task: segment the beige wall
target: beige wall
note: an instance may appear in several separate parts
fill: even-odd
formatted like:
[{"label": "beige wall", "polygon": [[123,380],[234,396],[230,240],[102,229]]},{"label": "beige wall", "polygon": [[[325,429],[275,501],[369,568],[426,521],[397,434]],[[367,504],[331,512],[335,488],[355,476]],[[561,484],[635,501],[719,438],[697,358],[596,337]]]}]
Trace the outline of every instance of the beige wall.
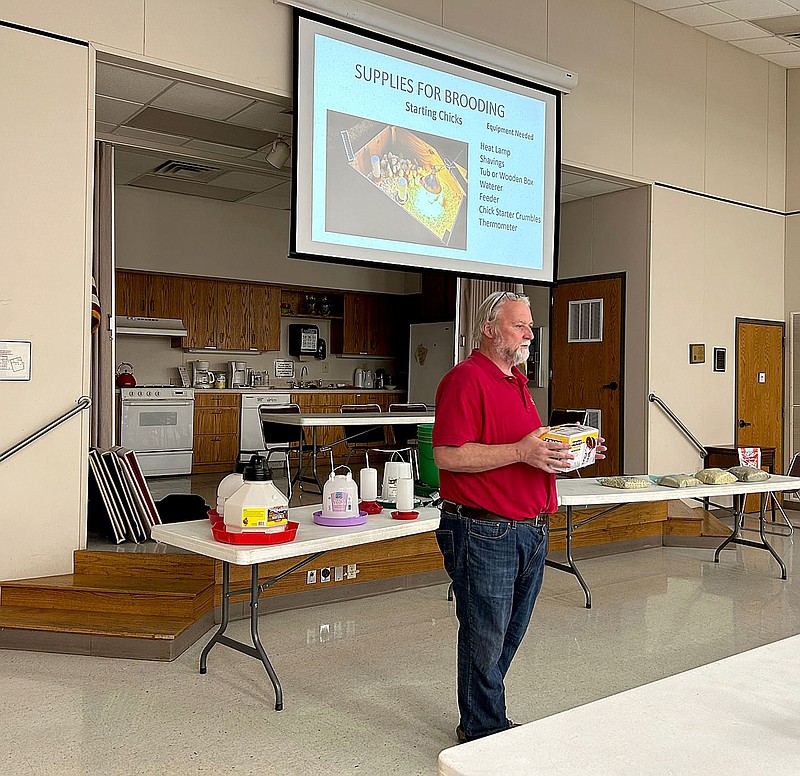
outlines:
[{"label": "beige wall", "polygon": [[[787,115],[783,69],[625,0],[500,0],[489,7],[477,0],[383,0],[386,6],[578,71],[581,83],[564,102],[564,162],[649,181],[658,181],[780,211],[784,208],[785,121],[796,136],[797,82],[791,78]],[[3,327],[41,334],[36,359],[44,377],[57,370],[62,379],[48,381],[47,400],[13,418],[11,434],[35,427],[45,404],[69,405],[81,391],[85,343],[81,327],[86,314],[84,234],[75,214],[85,217],[85,129],[74,116],[88,114],[86,59],[78,70],[66,44],[3,29],[14,45],[4,48],[3,129],[15,134],[3,147],[11,150],[4,191],[12,191],[13,239],[4,243],[26,258],[25,268],[11,272],[3,291]],[[783,317],[783,228],[782,217],[656,188],[652,207],[651,297],[649,387],[683,406],[703,407],[694,426],[705,440],[724,441],[731,437],[723,418],[732,416],[732,396],[709,375],[685,366],[684,349],[689,339],[730,341],[733,314]],[[65,3],[54,0],[0,0],[0,19],[90,41],[107,48],[286,96],[291,92],[290,11],[285,7],[261,0],[220,3],[215,0],[89,0]],[[67,457],[56,437],[37,446],[37,460],[48,460],[58,483],[79,482],[75,445],[84,439],[69,439]],[[653,471],[684,462],[671,430],[655,415],[649,422],[650,467]],[[6,551],[26,574],[61,569],[66,538],[56,559],[46,559],[28,532]],[[60,511],[44,510],[50,520],[59,515],[59,528],[77,547],[83,523],[83,501],[67,486]],[[682,290],[675,280],[675,268],[705,269],[697,291]],[[15,400],[36,394],[37,386],[1,388]],[[734,308],[732,299],[744,276],[749,296]],[[797,184],[792,181],[789,202],[797,208]],[[794,145],[790,147],[789,173],[796,172]],[[5,464],[1,477],[17,472],[18,464]],[[750,245],[757,254],[756,264],[747,264]],[[37,228],[23,228],[33,213]],[[759,269],[750,295],[752,267]]]},{"label": "beige wall", "polygon": [[[650,390],[663,398],[703,444],[728,444],[733,443],[735,359],[735,317],[783,320],[783,276],[784,216],[655,187],[652,199],[650,342],[649,364]],[[650,406],[651,445],[648,469],[652,472],[688,471],[700,465],[700,457],[657,407]],[[728,369],[723,373],[712,372],[711,356],[714,347],[727,347]],[[706,364],[688,364],[688,344],[706,344]]]},{"label": "beige wall", "polygon": [[119,268],[277,283],[403,294],[416,280],[417,274],[286,258],[289,242],[290,212],[123,186],[115,188],[116,204],[115,216],[116,260]]},{"label": "beige wall", "polygon": [[649,187],[641,187],[563,204],[560,243],[559,278],[585,277],[621,272],[625,273],[626,298],[625,302],[624,420],[624,472],[635,473],[646,471],[647,387],[648,311]]},{"label": "beige wall", "polygon": [[[0,136],[3,159],[0,189],[0,234],[2,277],[0,284],[0,339],[32,342],[31,380],[27,382],[0,382],[0,451],[12,446],[71,409],[87,390],[88,303],[87,288],[87,177],[89,129],[93,119],[88,109],[89,50],[80,46],[0,27],[0,103],[3,113]],[[82,412],[0,464],[0,488],[4,506],[0,520],[0,579],[70,572],[73,550],[82,543],[85,530],[87,415]]]}]

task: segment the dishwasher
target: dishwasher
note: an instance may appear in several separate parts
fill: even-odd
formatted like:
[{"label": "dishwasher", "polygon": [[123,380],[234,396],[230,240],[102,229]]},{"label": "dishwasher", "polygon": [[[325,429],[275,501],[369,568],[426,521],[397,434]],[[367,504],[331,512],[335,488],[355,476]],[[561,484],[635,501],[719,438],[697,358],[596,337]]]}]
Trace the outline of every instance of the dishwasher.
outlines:
[{"label": "dishwasher", "polygon": [[[251,455],[257,452],[264,456],[271,445],[265,445],[262,437],[259,407],[263,405],[279,405],[291,403],[291,395],[272,392],[250,392],[242,394],[241,402],[239,450],[239,460],[245,462],[249,461]],[[279,458],[276,454],[271,460],[278,462]],[[282,447],[280,443],[275,447]]]}]

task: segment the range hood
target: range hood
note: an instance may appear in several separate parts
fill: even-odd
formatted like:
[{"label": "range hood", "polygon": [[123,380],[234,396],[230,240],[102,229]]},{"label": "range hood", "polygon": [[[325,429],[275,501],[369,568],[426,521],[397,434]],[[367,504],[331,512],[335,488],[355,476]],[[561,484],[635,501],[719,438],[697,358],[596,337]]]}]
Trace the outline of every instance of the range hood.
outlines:
[{"label": "range hood", "polygon": [[156,318],[127,316],[116,316],[115,321],[116,334],[142,335],[174,337],[186,337],[188,333],[181,319]]}]

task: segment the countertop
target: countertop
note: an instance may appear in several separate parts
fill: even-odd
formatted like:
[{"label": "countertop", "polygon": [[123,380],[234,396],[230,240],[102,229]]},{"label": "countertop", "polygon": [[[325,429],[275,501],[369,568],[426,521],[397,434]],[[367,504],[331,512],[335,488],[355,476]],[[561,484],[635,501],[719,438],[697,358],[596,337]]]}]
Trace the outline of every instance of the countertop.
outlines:
[{"label": "countertop", "polygon": [[264,386],[252,388],[220,389],[213,388],[205,389],[195,389],[197,393],[212,394],[220,394],[267,393],[316,394],[342,393],[357,394],[385,394],[394,395],[406,393],[406,389],[393,389],[355,388],[351,387],[345,388],[313,388],[265,387]]}]

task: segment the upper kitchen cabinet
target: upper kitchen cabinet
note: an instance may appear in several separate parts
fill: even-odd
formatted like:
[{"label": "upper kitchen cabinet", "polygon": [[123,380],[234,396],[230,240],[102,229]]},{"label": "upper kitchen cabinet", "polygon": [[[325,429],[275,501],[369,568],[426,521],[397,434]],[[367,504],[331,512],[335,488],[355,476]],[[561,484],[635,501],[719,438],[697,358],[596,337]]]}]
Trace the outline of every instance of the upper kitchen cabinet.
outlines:
[{"label": "upper kitchen cabinet", "polygon": [[281,289],[275,286],[252,284],[252,290],[253,338],[251,347],[261,350],[280,351],[280,311]]},{"label": "upper kitchen cabinet", "polygon": [[395,356],[398,344],[396,333],[402,322],[397,320],[398,306],[394,296],[387,295],[344,293],[343,321],[333,321],[331,329],[331,352],[345,355],[368,356]]},{"label": "upper kitchen cabinet", "polygon": [[183,278],[173,276],[121,271],[117,273],[116,292],[116,315],[167,318],[180,318],[183,306]]},{"label": "upper kitchen cabinet", "polygon": [[280,288],[270,285],[192,277],[172,276],[121,271],[117,275],[117,315],[181,318],[189,334],[179,342],[182,348],[215,348],[221,350],[280,350]]}]

